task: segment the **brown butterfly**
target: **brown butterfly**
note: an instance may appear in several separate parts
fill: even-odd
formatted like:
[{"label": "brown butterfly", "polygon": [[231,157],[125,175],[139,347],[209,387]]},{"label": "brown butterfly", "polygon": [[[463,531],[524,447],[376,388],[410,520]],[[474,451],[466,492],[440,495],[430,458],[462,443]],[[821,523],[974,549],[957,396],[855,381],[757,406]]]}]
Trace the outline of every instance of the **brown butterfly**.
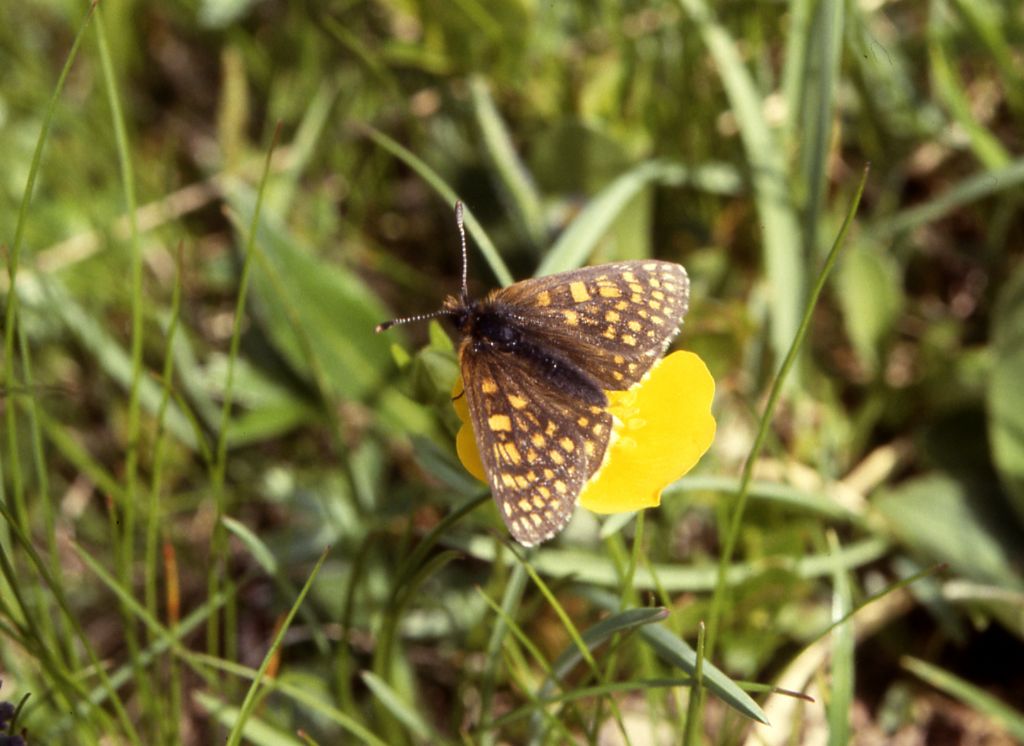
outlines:
[{"label": "brown butterfly", "polygon": [[457,202],[456,217],[462,244],[463,267],[461,293],[446,298],[437,312],[392,320],[378,325],[378,333],[396,324],[441,317],[449,319],[460,337],[459,354],[464,389],[478,449],[500,514],[516,540],[529,547],[555,537],[569,522],[581,489],[601,465],[613,431],[606,391],[627,390],[644,376],[675,336],[688,307],[689,279],[682,265],[658,260],[637,260],[604,264],[526,280],[490,292],[482,299],[470,300],[467,289],[467,256],[462,203]]}]

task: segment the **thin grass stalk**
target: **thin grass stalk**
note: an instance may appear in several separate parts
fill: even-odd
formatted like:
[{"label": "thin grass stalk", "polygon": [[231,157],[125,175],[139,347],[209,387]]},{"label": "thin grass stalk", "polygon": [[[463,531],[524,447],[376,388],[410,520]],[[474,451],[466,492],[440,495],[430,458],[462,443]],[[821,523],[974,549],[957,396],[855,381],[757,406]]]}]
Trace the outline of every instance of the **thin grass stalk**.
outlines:
[{"label": "thin grass stalk", "polygon": [[[325,703],[324,699],[316,692],[310,691],[309,688],[277,679],[264,679],[263,686],[270,690],[282,694],[328,721],[335,723],[359,739],[356,743],[378,746],[391,746],[355,720],[341,711]],[[257,681],[258,672],[248,667],[229,661],[199,653],[194,655],[195,661],[213,670],[224,672],[245,680]]]},{"label": "thin grass stalk", "polygon": [[959,61],[951,58],[946,49],[946,41],[950,34],[949,24],[952,11],[944,0],[930,0],[928,9],[927,46],[932,90],[966,135],[974,154],[987,169],[994,170],[1006,167],[1011,162],[1011,156],[1000,140],[977,118],[972,110],[972,97],[959,78],[957,69]]},{"label": "thin grass stalk", "polygon": [[[452,561],[461,557],[460,553],[454,550],[448,550],[439,553],[426,562],[406,582],[393,586],[391,595],[382,617],[381,626],[373,659],[373,671],[380,679],[389,684],[394,681],[394,660],[399,648],[400,623],[407,606],[413,599],[424,582]],[[402,724],[392,712],[375,700],[376,710],[382,723],[383,732],[390,742],[396,743],[403,739],[400,729]]]},{"label": "thin grass stalk", "polygon": [[[485,668],[482,675],[481,688],[481,721],[491,720],[490,714],[496,683],[500,654],[510,628],[507,619],[513,619],[521,603],[528,575],[522,563],[514,563],[503,594],[501,605],[486,648]],[[495,742],[495,732],[487,730],[480,735],[479,746],[492,746]]]},{"label": "thin grass stalk", "polygon": [[[994,3],[978,3],[973,0],[950,0],[951,4],[965,25],[983,42],[987,57],[994,62],[1000,74],[1003,92],[1008,106],[1018,121],[1024,118],[1024,83],[1021,79],[1019,60],[1013,45],[1014,35],[1006,33],[1007,24],[1004,16]],[[1003,5],[1003,9],[1009,11],[1011,6]]]},{"label": "thin grass stalk", "polygon": [[167,331],[162,375],[163,395],[156,416],[157,433],[153,453],[153,472],[148,496],[145,550],[145,606],[151,615],[158,616],[158,573],[157,548],[159,532],[161,505],[160,499],[167,434],[164,428],[164,417],[170,402],[173,385],[174,365],[173,346],[180,320],[180,308],[182,289],[182,244],[179,245],[176,255],[176,271],[172,294],[170,316]]},{"label": "thin grass stalk", "polygon": [[808,67],[808,50],[811,40],[811,19],[814,8],[818,6],[817,0],[790,0],[788,4],[789,23],[786,36],[786,43],[780,87],[786,107],[786,115],[779,138],[786,152],[794,152],[798,149],[801,130],[801,119],[802,107],[796,105],[805,98],[805,87],[810,78]]},{"label": "thin grass stalk", "polygon": [[[26,651],[38,662],[42,674],[40,686],[52,692],[52,696],[59,706],[69,710],[80,711],[76,704],[87,700],[88,694],[76,673],[72,673],[63,660],[58,659],[50,648],[34,635],[34,618],[21,591],[19,579],[6,549],[0,545],[0,574],[9,584],[11,592],[4,596],[0,596],[0,617],[6,617],[11,625],[0,624],[0,634]],[[25,679],[26,689],[31,690],[34,673],[23,672],[21,678]],[[108,731],[114,729],[114,722],[107,718]],[[95,731],[96,725],[89,721],[85,724]],[[9,599],[16,601],[16,607],[10,606]],[[16,677],[20,672],[12,667]],[[100,734],[96,733],[93,740],[97,740]]]},{"label": "thin grass stalk", "polygon": [[776,361],[784,359],[787,347],[799,326],[800,309],[806,295],[805,257],[801,254],[799,225],[790,199],[787,168],[778,139],[768,125],[763,112],[763,96],[746,66],[735,39],[715,17],[707,0],[677,0],[685,13],[694,20],[705,45],[714,59],[736,120],[749,166],[756,206],[763,228],[764,267],[770,289],[771,326],[770,341]]},{"label": "thin grass stalk", "polygon": [[[586,663],[590,672],[599,684],[605,684],[603,673],[600,668],[579,631],[564,608],[558,601],[551,589],[544,581],[525,558],[520,558],[520,562],[524,565],[531,578],[558,617],[573,643],[580,652],[582,658]],[[628,736],[621,712],[615,700],[609,700],[612,712],[622,736],[628,743]]]},{"label": "thin grass stalk", "polygon": [[[549,706],[556,704],[569,704],[593,697],[601,697],[605,698],[614,693],[627,693],[643,689],[688,687],[693,685],[693,680],[688,678],[663,678],[650,680],[639,680],[628,682],[614,682],[588,687],[579,687],[558,695],[543,699],[535,698],[526,705],[515,710],[487,725],[492,728],[498,728],[531,715],[536,711],[544,714]],[[554,743],[574,743],[572,736],[566,732],[566,740]]]},{"label": "thin grass stalk", "polygon": [[[171,707],[169,709],[170,722],[169,729],[172,737],[170,743],[177,743],[180,739],[179,735],[180,723],[184,721],[185,712],[182,700],[183,688],[180,665],[177,656],[170,654],[167,658]],[[180,613],[172,615],[172,602],[179,585],[176,560],[173,551],[173,545],[165,530],[164,538],[165,574],[167,587],[168,627],[172,636],[178,635],[181,628]]]},{"label": "thin grass stalk", "polygon": [[[636,518],[637,531],[625,565],[620,588],[619,609],[627,609],[636,605],[636,596],[633,585],[643,534],[644,511],[640,511]],[[619,661],[618,651],[621,635],[617,633],[609,640],[608,651],[604,665],[604,680],[608,681],[613,680]],[[596,702],[588,736],[592,741],[596,740],[602,720],[603,698]],[[622,537],[621,532],[608,538],[605,543],[609,548],[621,549]],[[630,744],[629,734],[623,734],[625,743]],[[614,557],[615,551],[610,552]]]},{"label": "thin grass stalk", "polygon": [[814,310],[830,273],[837,261],[847,233],[853,221],[867,181],[869,167],[865,167],[862,177],[840,230],[827,257],[806,305],[802,320],[781,367],[774,379],[752,448],[744,464],[738,493],[718,565],[717,579],[712,599],[707,628],[706,654],[713,659],[714,648],[725,600],[729,564],[734,553],[753,475],[753,470],[767,437],[774,411],[781,395],[786,376],[793,367],[803,342],[807,335]]},{"label": "thin grass stalk", "polygon": [[[8,291],[5,301],[4,317],[4,359],[10,362],[4,366],[4,389],[9,392],[16,390],[17,382],[14,367],[11,362],[15,360],[14,347],[15,332],[18,327],[18,309],[17,276],[25,227],[27,223],[28,211],[42,159],[42,154],[55,115],[56,107],[94,11],[97,3],[93,2],[80,25],[45,110],[40,131],[33,153],[20,205],[13,240],[7,257]],[[13,407],[7,407],[6,416],[12,464],[18,462],[14,447],[16,443],[16,422]],[[6,500],[2,470],[0,468],[0,499]],[[14,505],[17,515],[25,515],[25,505]]]},{"label": "thin grass stalk", "polygon": [[[545,708],[537,707],[540,700],[534,692],[535,684],[531,681],[516,681],[515,676],[515,667],[509,664],[507,659],[515,657],[518,652],[515,646],[507,644],[507,634],[503,640],[502,650],[505,652],[506,666],[510,671],[510,677],[530,703],[527,707],[518,709],[525,714],[535,714],[537,717],[533,742],[535,742],[541,720],[547,723],[550,729],[560,731],[564,736],[564,742],[571,742],[571,737],[560,719],[548,713]],[[514,619],[500,606],[478,588],[478,593],[525,650],[533,661],[545,674],[545,679],[551,681],[564,690],[564,684],[556,675],[550,664],[535,643]],[[485,717],[480,724],[479,729],[493,738],[501,723],[506,721],[507,715],[495,720]],[[526,670],[528,665],[520,656],[519,669]],[[525,575],[525,563],[517,563],[517,566],[524,567]],[[482,709],[482,714],[486,715],[486,711]]]},{"label": "thin grass stalk", "polygon": [[[645,559],[646,511],[642,510],[636,516],[636,524],[631,555],[620,599],[620,608],[625,609],[630,606],[643,606],[643,601],[634,588],[635,577],[637,569]],[[648,647],[644,645],[635,646],[641,659],[639,667],[643,676],[649,678],[653,677],[653,658]],[[656,718],[660,703],[653,690],[645,690],[648,703],[648,712],[650,717],[651,733],[655,732]],[[665,608],[672,609],[671,604],[665,604]]]},{"label": "thin grass stalk", "polygon": [[[24,328],[19,324],[17,330],[25,401],[19,394],[13,394],[10,409],[16,401],[24,406],[30,435],[30,444],[37,485],[35,492],[38,496],[37,502],[43,514],[47,551],[51,570],[59,582],[63,583],[63,572],[59,557],[56,534],[56,521],[50,496],[48,471],[46,467],[42,435],[40,431],[34,380],[32,372],[31,356]],[[32,606],[35,611],[38,625],[38,634],[47,646],[58,650],[73,666],[78,660],[73,645],[67,646],[67,635],[58,634],[54,625],[54,616],[51,609],[52,599],[46,593],[44,588],[33,584],[30,588]]]},{"label": "thin grass stalk", "polygon": [[[43,513],[50,518],[47,522],[47,549],[54,572],[59,572],[60,562],[53,560],[56,556],[56,538],[52,510],[49,503],[49,492],[39,433],[39,421],[35,413],[35,396],[33,392],[32,366],[24,328],[17,323],[18,351],[22,359],[24,386],[20,386],[18,391],[9,393],[8,412],[15,410],[17,403],[25,407],[32,444],[33,461],[38,479],[42,475],[37,490],[44,504]],[[25,583],[25,597],[18,600],[26,605],[23,612],[31,623],[32,633],[38,642],[38,646],[49,651],[57,651],[63,656],[69,656],[69,650],[62,645],[54,627],[51,609],[51,600],[47,595],[45,586],[34,583]],[[11,444],[11,469],[13,504],[18,521],[30,526],[27,505],[25,499],[26,490],[15,440]],[[17,582],[13,574],[8,578],[5,573],[4,580],[12,584]],[[17,557],[12,545],[8,548],[13,559]],[[15,418],[9,418],[7,425],[16,424]],[[13,369],[15,362],[12,358],[8,367]]]},{"label": "thin grass stalk", "polygon": [[[270,171],[273,153],[279,141],[282,126],[280,122],[276,126],[266,156],[244,251],[244,257],[234,315],[228,358],[223,400],[211,477],[211,488],[216,504],[216,513],[211,541],[210,568],[208,579],[208,598],[212,598],[219,594],[226,569],[227,553],[227,531],[221,519],[226,513],[225,481],[227,453],[227,435],[234,395],[234,373],[240,345],[242,321],[255,251],[256,235]],[[211,614],[207,622],[207,649],[211,655],[216,655],[220,648],[219,624],[221,620],[219,614]],[[230,609],[237,604],[232,596],[224,610],[225,624],[237,616]]]},{"label": "thin grass stalk", "polygon": [[280,625],[274,638],[262,661],[243,702],[238,719],[227,740],[227,746],[236,746],[240,744],[245,723],[255,707],[257,694],[260,690],[260,686],[271,662],[275,657],[280,649],[285,635],[294,619],[299,608],[303,602],[327,557],[331,547],[327,547],[322,553],[295,601],[289,611],[284,621]]},{"label": "thin grass stalk", "polygon": [[338,655],[335,660],[335,692],[343,710],[351,713],[362,725],[366,724],[356,700],[352,687],[352,683],[356,670],[356,663],[350,653],[349,639],[354,626],[353,621],[357,600],[358,582],[365,577],[363,571],[375,538],[373,534],[368,534],[355,552],[352,560],[339,620],[341,630]]},{"label": "thin grass stalk", "polygon": [[95,461],[84,447],[44,410],[36,410],[43,431],[51,446],[79,472],[87,477],[95,487],[96,491],[106,495],[117,502],[122,502],[127,499],[120,484],[111,474]]},{"label": "thin grass stalk", "polygon": [[[129,222],[129,242],[131,250],[131,379],[128,410],[126,456],[124,481],[127,499],[120,507],[122,515],[120,527],[114,525],[112,535],[119,576],[126,585],[132,580],[135,551],[135,528],[137,516],[137,478],[141,423],[140,390],[142,375],[143,315],[142,252],[137,216],[136,187],[125,117],[110,51],[102,8],[97,6],[95,28],[103,81],[111,114],[126,209]],[[140,652],[138,633],[131,615],[122,606],[123,632],[129,655],[136,661]],[[159,712],[159,699],[155,694],[148,677],[140,676],[138,683],[140,698],[150,712]],[[112,511],[119,509],[112,503]]]},{"label": "thin grass stalk", "polygon": [[[845,746],[850,740],[850,714],[853,706],[855,670],[854,660],[855,642],[853,620],[848,616],[852,606],[852,584],[848,572],[840,564],[836,563],[833,581],[832,615],[835,619],[844,617],[848,620],[834,627],[832,633],[831,674],[829,692],[827,698],[828,737],[830,746]],[[827,535],[829,549],[836,555],[841,547],[835,530],[829,529]]]},{"label": "thin grass stalk", "polygon": [[[456,192],[425,162],[396,141],[368,124],[359,126],[370,139],[386,151],[403,162],[418,174],[447,202],[454,207],[457,197]],[[464,209],[465,225],[498,282],[503,286],[511,284],[514,280],[498,251],[475,217],[470,206],[466,205]]]},{"label": "thin grass stalk", "polygon": [[686,722],[682,724],[684,731],[683,746],[690,746],[701,743],[701,727],[702,723],[701,714],[706,693],[706,689],[703,684],[703,667],[706,651],[706,628],[704,623],[700,622],[698,626],[698,636],[694,677],[686,714]]},{"label": "thin grass stalk", "polygon": [[[136,487],[140,425],[141,421],[139,394],[142,370],[143,317],[142,254],[137,216],[137,204],[135,180],[125,118],[109,45],[102,7],[97,7],[95,28],[104,86],[110,108],[128,221],[131,252],[131,361],[132,369],[128,413],[125,473],[125,487],[128,499],[123,506],[123,527],[116,541],[121,578],[128,580],[131,576],[134,553],[134,528],[136,517]],[[137,643],[134,629],[129,625],[125,630],[129,644]]]},{"label": "thin grass stalk", "polygon": [[[5,504],[0,504],[0,514],[8,523],[17,542],[27,554],[36,571],[52,593],[61,610],[73,628],[75,633],[88,656],[101,685],[110,699],[124,736],[132,743],[141,746],[142,741],[106,671],[106,667],[102,664],[82,626],[67,600],[62,587],[58,585],[50,574],[46,564],[25,535],[13,521],[13,517]],[[0,550],[0,560],[3,564],[4,573],[13,572],[4,553]]]},{"label": "thin grass stalk", "polygon": [[[146,610],[155,618],[158,614],[158,578],[160,566],[157,549],[162,510],[161,495],[163,487],[162,481],[167,441],[167,433],[163,423],[171,398],[171,391],[173,387],[174,365],[173,347],[180,320],[180,309],[182,290],[182,263],[183,243],[179,243],[176,255],[176,271],[172,294],[170,316],[166,337],[164,363],[162,378],[164,392],[156,417],[157,432],[153,453],[153,472],[149,487],[144,554],[144,594]],[[176,724],[182,714],[174,707],[160,707],[154,714],[158,736],[162,742],[172,742],[177,730]],[[178,694],[172,682],[170,689],[172,697]],[[167,661],[170,666],[175,665],[173,656],[169,656]],[[150,646],[155,641],[150,633],[147,639]]]},{"label": "thin grass stalk", "polygon": [[494,102],[485,78],[478,75],[471,78],[469,88],[474,120],[481,139],[483,153],[495,173],[498,188],[505,204],[519,232],[535,252],[539,252],[545,241],[546,225],[541,198],[513,144],[511,135]]},{"label": "thin grass stalk", "polygon": [[[323,410],[328,421],[330,438],[335,452],[328,456],[340,462],[347,450],[341,438],[342,427],[338,417],[338,395],[333,387],[318,353],[303,324],[293,301],[279,275],[267,260],[263,251],[254,244],[255,257],[264,273],[265,277],[277,296],[286,315],[304,358],[308,362],[315,386],[324,404]],[[363,509],[359,501],[353,499],[352,508],[362,515]]]},{"label": "thin grass stalk", "polygon": [[[32,367],[24,328],[19,322],[18,296],[16,282],[26,225],[45,146],[56,111],[56,107],[86,33],[95,7],[93,3],[86,12],[47,103],[14,226],[14,235],[7,257],[8,289],[4,311],[4,386],[9,396],[19,389],[15,368],[14,336],[17,335],[19,352],[28,395],[32,396]],[[49,498],[49,487],[34,395],[28,405],[28,419],[39,492],[42,500],[50,564],[59,579],[60,565],[57,557],[55,520]],[[24,483],[16,446],[18,441],[16,413],[12,398],[4,414],[10,458],[12,508],[24,532],[29,532],[29,517],[25,499]],[[46,651],[59,650],[62,657],[77,666],[78,660],[74,645],[70,644],[71,635],[54,635],[48,601],[41,586],[33,594],[43,634],[50,641]],[[14,577],[4,573],[0,581],[0,596],[7,598],[16,591]],[[6,525],[0,525],[0,552],[6,547],[13,555],[13,545]],[[0,501],[7,504],[2,458],[0,453]],[[69,644],[61,646],[61,639]]]}]

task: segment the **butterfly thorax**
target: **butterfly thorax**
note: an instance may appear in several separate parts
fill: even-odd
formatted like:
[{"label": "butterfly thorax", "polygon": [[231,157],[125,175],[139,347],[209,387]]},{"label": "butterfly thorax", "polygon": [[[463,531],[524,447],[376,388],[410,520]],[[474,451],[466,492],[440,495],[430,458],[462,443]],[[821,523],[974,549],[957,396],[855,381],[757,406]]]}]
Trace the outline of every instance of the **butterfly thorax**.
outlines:
[{"label": "butterfly thorax", "polygon": [[460,350],[460,358],[485,352],[495,352],[516,356],[523,365],[528,366],[532,374],[544,380],[560,391],[581,401],[602,407],[607,405],[607,398],[600,384],[584,370],[554,348],[541,344],[519,320],[514,309],[489,297],[464,304],[454,298],[445,299],[445,308],[450,311],[450,317],[463,340]]}]

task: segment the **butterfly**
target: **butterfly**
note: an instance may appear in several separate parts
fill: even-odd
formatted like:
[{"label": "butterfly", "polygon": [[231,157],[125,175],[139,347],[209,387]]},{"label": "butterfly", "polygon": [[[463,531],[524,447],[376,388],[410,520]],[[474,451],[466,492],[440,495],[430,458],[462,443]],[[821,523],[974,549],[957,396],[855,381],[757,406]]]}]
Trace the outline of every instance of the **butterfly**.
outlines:
[{"label": "butterfly", "polygon": [[557,535],[568,524],[583,486],[601,467],[613,435],[613,421],[606,391],[626,390],[640,381],[668,347],[688,309],[689,279],[682,265],[658,260],[621,261],[524,280],[490,292],[481,299],[470,299],[467,289],[467,255],[462,203],[456,202],[456,219],[462,242],[463,271],[460,295],[447,297],[436,312],[396,319],[377,325],[378,333],[396,324],[446,317],[459,337],[458,353],[466,399],[476,442],[498,510],[513,537],[524,546],[534,546]]}]

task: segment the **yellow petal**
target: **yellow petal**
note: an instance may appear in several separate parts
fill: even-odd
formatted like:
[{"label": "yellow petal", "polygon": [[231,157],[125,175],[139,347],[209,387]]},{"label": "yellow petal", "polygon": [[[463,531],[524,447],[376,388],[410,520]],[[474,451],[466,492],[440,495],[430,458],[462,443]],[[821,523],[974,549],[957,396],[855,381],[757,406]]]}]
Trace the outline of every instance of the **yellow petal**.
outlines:
[{"label": "yellow petal", "polygon": [[462,378],[457,378],[452,390],[453,407],[462,424],[456,435],[456,450],[460,461],[469,473],[482,482],[487,482],[486,474],[476,445],[474,432],[469,419],[468,405],[464,393]]},{"label": "yellow petal", "polygon": [[659,505],[662,490],[690,470],[712,444],[717,425],[710,411],[714,392],[714,381],[703,361],[695,353],[680,351],[671,354],[654,366],[644,380],[626,392],[609,392],[609,409],[617,419],[608,453],[601,468],[583,488],[578,503],[596,513],[608,513],[634,511]]},{"label": "yellow petal", "polygon": [[[679,351],[671,354],[654,365],[645,378],[628,391],[608,392],[609,410],[616,418],[611,443],[601,468],[585,485],[579,497],[579,504],[594,512],[607,513],[634,511],[659,505],[662,490],[691,469],[710,446],[715,434],[716,424],[710,409],[716,386],[704,362],[695,353]],[[488,481],[477,449],[460,378],[452,389],[453,406],[463,424],[456,436],[456,449],[460,460],[469,473],[484,483]]]}]

